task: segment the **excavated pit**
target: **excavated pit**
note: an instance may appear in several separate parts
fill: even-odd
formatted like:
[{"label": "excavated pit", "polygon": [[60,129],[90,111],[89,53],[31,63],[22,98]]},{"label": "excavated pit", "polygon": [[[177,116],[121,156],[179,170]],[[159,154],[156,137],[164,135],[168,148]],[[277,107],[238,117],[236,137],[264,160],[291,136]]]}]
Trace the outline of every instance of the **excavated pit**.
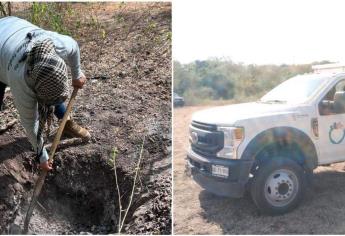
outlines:
[{"label": "excavated pit", "polygon": [[[30,222],[29,233],[34,234],[80,234],[84,233],[103,234],[113,233],[116,231],[118,208],[116,188],[110,184],[115,182],[114,172],[110,165],[99,156],[85,157],[61,157],[61,154],[57,159],[54,164],[56,170],[49,175],[39,198],[39,203],[36,208]],[[30,198],[25,198],[16,212],[16,216],[13,223],[23,228],[23,223]],[[131,185],[133,180],[125,176],[124,172],[118,168],[117,173],[121,188],[125,192],[130,191]],[[8,233],[20,233],[8,231],[13,229],[10,224],[7,228]],[[123,199],[123,203],[127,203],[127,199]]]},{"label": "excavated pit", "polygon": [[[108,146],[101,148],[95,143],[71,146],[57,152],[55,158],[53,169],[48,175],[30,222],[29,234],[108,234],[117,232],[119,207],[114,168],[109,158],[111,154]],[[154,132],[149,138],[143,151],[144,155],[136,184],[134,198],[122,232],[132,234],[169,234],[171,230],[170,208],[171,204],[171,189],[170,160],[160,155],[153,159],[153,154],[163,148],[164,138]],[[5,143],[4,149],[0,148],[0,230],[1,234],[20,234],[23,226],[26,213],[32,194],[35,182],[39,174],[33,153],[27,151],[29,144],[26,139],[15,139],[12,143],[10,136],[6,135],[0,137],[0,143]],[[124,209],[128,204],[133,184],[135,165],[138,162],[139,147],[133,154],[126,157],[117,159],[117,173],[121,197],[121,202]],[[16,158],[7,158],[15,154]],[[7,146],[12,146],[9,152]]]}]

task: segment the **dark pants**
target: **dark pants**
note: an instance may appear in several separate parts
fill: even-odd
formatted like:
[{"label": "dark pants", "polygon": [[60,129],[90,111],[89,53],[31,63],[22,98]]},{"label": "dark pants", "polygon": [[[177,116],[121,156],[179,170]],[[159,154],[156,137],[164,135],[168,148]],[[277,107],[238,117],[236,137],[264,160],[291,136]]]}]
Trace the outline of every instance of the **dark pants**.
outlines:
[{"label": "dark pants", "polygon": [[64,103],[59,103],[61,104],[56,105],[54,111],[55,116],[59,119],[62,119],[66,111],[66,107]]},{"label": "dark pants", "polygon": [[5,92],[6,86],[7,85],[1,82],[0,83],[0,110],[1,112],[2,108]]},{"label": "dark pants", "polygon": [[[61,103],[57,105],[56,104],[54,112],[55,116],[59,119],[62,119],[66,111],[66,107],[64,103]],[[2,108],[5,92],[6,86],[7,85],[1,82],[0,83],[0,110],[1,112]]]}]

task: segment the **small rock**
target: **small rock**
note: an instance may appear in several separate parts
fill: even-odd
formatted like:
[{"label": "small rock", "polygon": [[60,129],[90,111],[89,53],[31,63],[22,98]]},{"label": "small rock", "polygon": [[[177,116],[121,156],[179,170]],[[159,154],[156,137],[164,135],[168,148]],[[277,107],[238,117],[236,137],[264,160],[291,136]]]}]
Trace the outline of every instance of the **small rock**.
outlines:
[{"label": "small rock", "polygon": [[17,183],[16,182],[13,186],[14,189],[19,192],[24,190],[23,189],[23,188],[21,184]]},{"label": "small rock", "polygon": [[122,78],[126,76],[127,73],[125,71],[121,71],[118,73],[119,77],[123,77]]}]

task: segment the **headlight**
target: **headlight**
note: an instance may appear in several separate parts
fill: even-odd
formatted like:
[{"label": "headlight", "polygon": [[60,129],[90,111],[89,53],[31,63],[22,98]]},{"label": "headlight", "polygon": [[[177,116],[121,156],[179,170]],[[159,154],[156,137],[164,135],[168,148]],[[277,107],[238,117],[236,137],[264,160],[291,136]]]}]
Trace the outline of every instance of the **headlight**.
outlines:
[{"label": "headlight", "polygon": [[239,146],[242,142],[244,138],[244,128],[242,127],[218,127],[218,131],[222,131],[224,134],[224,145],[223,149],[218,152],[217,155],[218,157],[230,159],[238,159],[237,152],[237,150]]}]

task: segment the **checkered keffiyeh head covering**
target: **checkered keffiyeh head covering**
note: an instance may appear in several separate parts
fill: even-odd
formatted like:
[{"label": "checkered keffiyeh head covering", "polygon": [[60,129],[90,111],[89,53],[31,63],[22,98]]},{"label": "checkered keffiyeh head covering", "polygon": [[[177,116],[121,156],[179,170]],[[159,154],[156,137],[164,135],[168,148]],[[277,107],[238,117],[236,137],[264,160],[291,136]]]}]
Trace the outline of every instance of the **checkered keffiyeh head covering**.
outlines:
[{"label": "checkered keffiyeh head covering", "polygon": [[69,91],[68,86],[68,75],[67,68],[66,64],[62,58],[56,53],[54,44],[49,38],[40,42],[36,42],[33,46],[29,54],[30,71],[30,76],[34,81],[35,87],[34,87],[37,97],[38,102],[45,105],[54,105],[60,102],[65,100],[68,96]]},{"label": "checkered keffiyeh head covering", "polygon": [[38,102],[39,122],[39,126],[37,136],[37,141],[38,145],[37,150],[37,156],[38,160],[42,153],[44,144],[42,140],[42,134],[46,124],[51,118],[53,110],[53,106],[65,101],[69,93],[67,66],[63,59],[56,53],[54,44],[49,38],[42,41],[35,42],[31,50],[28,54],[29,73],[29,77],[34,80],[34,90],[35,90]]}]

